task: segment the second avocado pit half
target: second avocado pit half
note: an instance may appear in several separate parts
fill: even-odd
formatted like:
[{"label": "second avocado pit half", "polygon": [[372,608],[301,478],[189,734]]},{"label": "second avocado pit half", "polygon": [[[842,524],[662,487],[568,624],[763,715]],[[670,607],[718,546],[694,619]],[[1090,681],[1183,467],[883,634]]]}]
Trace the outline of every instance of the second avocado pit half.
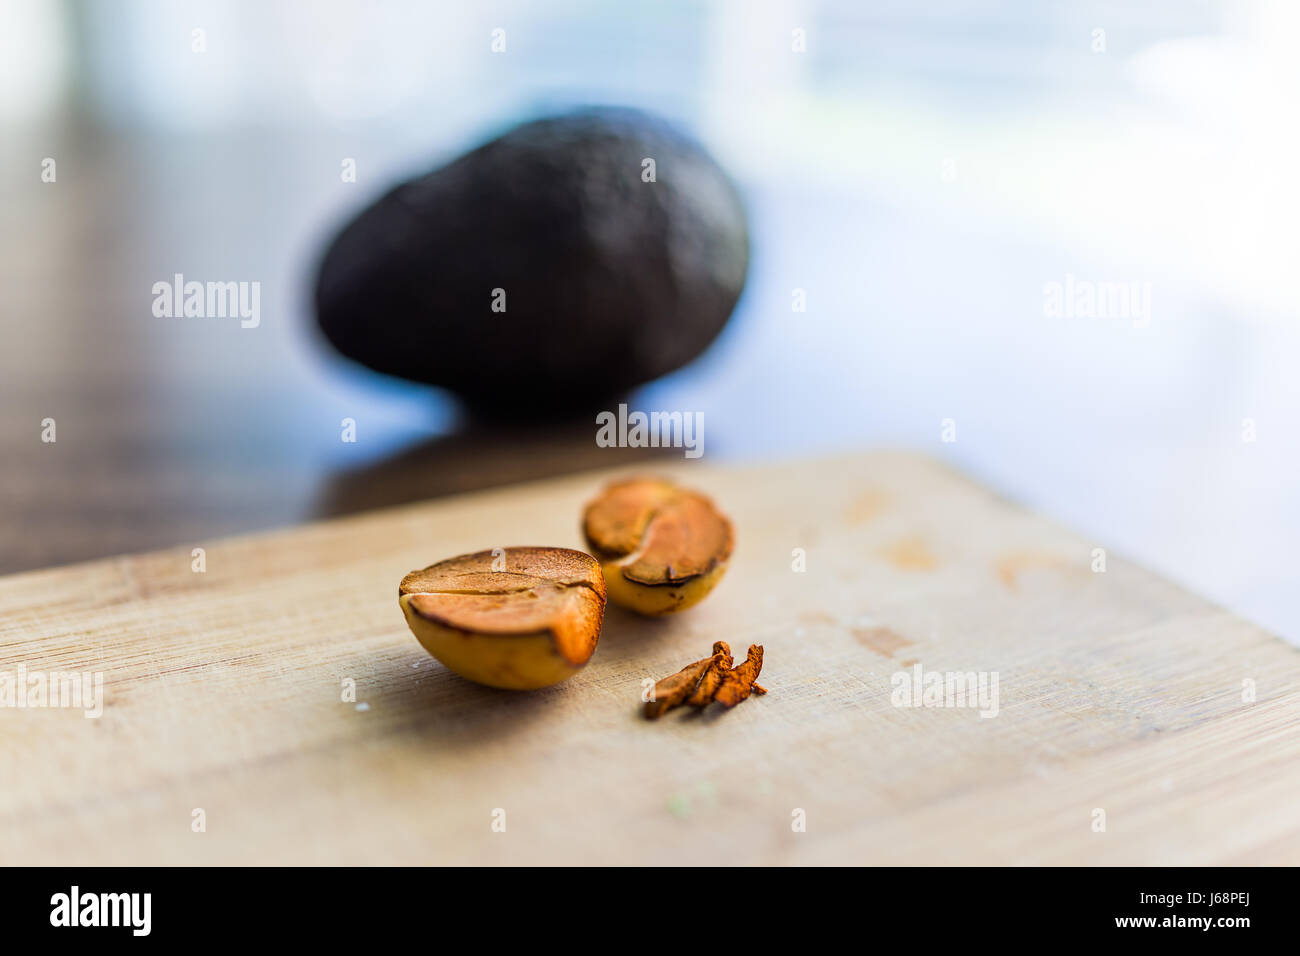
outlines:
[{"label": "second avocado pit half", "polygon": [[735,544],[732,524],[706,496],[661,479],[635,478],[610,484],[586,509],[582,525],[588,546],[600,561],[610,600],[632,611],[651,616],[675,613],[699,603],[716,585],[725,572]]}]

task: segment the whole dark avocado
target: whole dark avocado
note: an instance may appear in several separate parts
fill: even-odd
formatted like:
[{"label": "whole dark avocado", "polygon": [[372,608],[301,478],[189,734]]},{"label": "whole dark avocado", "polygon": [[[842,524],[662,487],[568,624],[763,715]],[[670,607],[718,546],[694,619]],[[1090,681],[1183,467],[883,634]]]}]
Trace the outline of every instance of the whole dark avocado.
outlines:
[{"label": "whole dark avocado", "polygon": [[668,373],[698,356],[719,334],[742,293],[750,250],[745,211],[733,182],[699,145],[662,120],[631,109],[587,109],[519,126],[426,175],[397,186],[358,215],[332,242],[320,267],[314,296],[320,328],[340,353],[374,370],[448,388],[478,410],[510,418],[596,408],[630,388]]}]

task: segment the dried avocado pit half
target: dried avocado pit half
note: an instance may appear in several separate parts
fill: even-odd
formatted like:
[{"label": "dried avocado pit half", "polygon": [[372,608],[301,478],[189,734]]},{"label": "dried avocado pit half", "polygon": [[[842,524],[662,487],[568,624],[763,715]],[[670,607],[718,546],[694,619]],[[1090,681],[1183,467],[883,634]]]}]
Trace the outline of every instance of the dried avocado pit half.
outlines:
[{"label": "dried avocado pit half", "polygon": [[565,548],[513,547],[458,556],[406,575],[399,587],[399,601],[413,634],[430,654],[462,677],[489,686],[510,689],[534,689],[559,683],[579,671],[594,653],[603,620],[607,594],[600,567],[589,554]]},{"label": "dried avocado pit half", "polygon": [[585,510],[583,528],[587,543],[602,565],[610,601],[644,615],[664,615],[689,608],[704,598],[723,576],[735,545],[732,523],[703,495],[658,478],[635,478],[610,484]]}]

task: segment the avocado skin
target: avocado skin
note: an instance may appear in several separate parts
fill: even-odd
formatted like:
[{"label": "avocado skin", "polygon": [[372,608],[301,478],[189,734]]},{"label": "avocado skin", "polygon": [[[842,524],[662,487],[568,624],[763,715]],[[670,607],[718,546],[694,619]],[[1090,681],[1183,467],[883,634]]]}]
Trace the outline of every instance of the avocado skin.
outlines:
[{"label": "avocado skin", "polygon": [[[686,364],[706,348],[722,330],[743,289],[750,254],[745,210],[733,182],[700,146],[660,119],[630,109],[588,109],[519,126],[436,170],[394,188],[348,223],[328,249],[319,268],[315,294],[318,323],[327,338],[341,354],[378,372],[449,388],[473,408],[497,417],[527,417],[567,410],[588,409]],[[642,182],[642,160],[655,159],[657,182]],[[505,289],[506,312],[492,312],[493,289]]]}]

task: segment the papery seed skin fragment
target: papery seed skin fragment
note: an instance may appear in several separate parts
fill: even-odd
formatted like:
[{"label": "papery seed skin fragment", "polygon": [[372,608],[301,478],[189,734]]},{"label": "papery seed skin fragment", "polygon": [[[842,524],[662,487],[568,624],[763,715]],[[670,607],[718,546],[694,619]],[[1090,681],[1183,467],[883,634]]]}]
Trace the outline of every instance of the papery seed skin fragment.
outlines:
[{"label": "papery seed skin fragment", "polygon": [[732,655],[726,642],[719,641],[714,643],[712,656],[689,664],[676,673],[657,682],[654,691],[654,700],[645,703],[645,717],[655,719],[673,708],[686,704],[696,708],[703,708],[716,700],[729,709],[747,698],[753,693],[766,694],[767,690],[754,682],[762,669],[763,647],[755,644],[750,647],[745,661],[736,667],[732,667]]},{"label": "papery seed skin fragment", "polygon": [[685,702],[688,705],[700,709],[711,703],[726,673],[733,665],[733,657],[726,642],[715,642],[714,647],[714,655],[711,663],[704,673],[695,689]]},{"label": "papery seed skin fragment", "polygon": [[761,672],[763,657],[763,646],[753,644],[748,651],[746,660],[742,664],[726,673],[713,699],[729,708],[748,698],[752,692],[754,683]]},{"label": "papery seed skin fragment", "polygon": [[[399,603],[414,635],[425,650],[454,672],[477,683],[504,689],[531,690],[556,684],[578,673],[594,653],[603,621],[606,598],[603,576],[595,559],[583,552],[562,548],[514,547],[460,555],[407,575],[399,587]],[[499,563],[504,557],[504,570],[493,570]]]},{"label": "papery seed skin fragment", "polygon": [[717,659],[716,655],[688,665],[678,672],[657,682],[654,691],[654,700],[645,702],[645,714],[648,719],[655,719],[669,710],[681,705],[697,686],[701,678]]},{"label": "papery seed skin fragment", "polygon": [[729,519],[705,496],[663,479],[639,477],[618,481],[607,486],[585,509],[582,528],[588,545],[600,561],[611,602],[648,617],[680,612],[698,603],[708,595],[724,575],[734,549],[734,529]]}]

